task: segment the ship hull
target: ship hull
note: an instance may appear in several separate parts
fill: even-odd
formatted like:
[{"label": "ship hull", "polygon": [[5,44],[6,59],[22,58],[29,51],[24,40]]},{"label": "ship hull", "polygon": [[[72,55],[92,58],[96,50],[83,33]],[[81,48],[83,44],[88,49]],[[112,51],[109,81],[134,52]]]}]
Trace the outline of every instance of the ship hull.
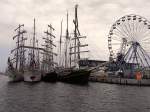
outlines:
[{"label": "ship hull", "polygon": [[22,73],[15,70],[8,70],[6,73],[9,78],[9,81],[12,82],[16,82],[23,81],[23,78]]},{"label": "ship hull", "polygon": [[47,73],[46,72],[43,76],[42,74],[42,81],[49,82],[56,82],[57,80],[57,73],[55,72],[51,72]]},{"label": "ship hull", "polygon": [[69,73],[65,75],[60,75],[59,78],[60,81],[71,83],[81,84],[85,84],[88,83],[89,78],[90,74],[90,71],[86,70],[72,70],[71,72],[67,72]]},{"label": "ship hull", "polygon": [[23,77],[24,75],[24,81],[27,82],[37,82],[41,81],[41,72],[38,70],[27,70],[26,72],[25,70]]}]

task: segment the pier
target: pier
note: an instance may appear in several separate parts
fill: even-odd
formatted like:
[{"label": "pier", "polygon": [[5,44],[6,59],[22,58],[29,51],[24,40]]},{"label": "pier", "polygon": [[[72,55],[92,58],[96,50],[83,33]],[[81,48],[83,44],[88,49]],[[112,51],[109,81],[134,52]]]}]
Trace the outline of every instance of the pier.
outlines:
[{"label": "pier", "polygon": [[102,76],[90,76],[89,81],[94,82],[107,83],[112,84],[127,85],[142,86],[150,86],[150,79],[143,79],[139,80],[132,78],[134,79],[124,78],[116,77]]}]

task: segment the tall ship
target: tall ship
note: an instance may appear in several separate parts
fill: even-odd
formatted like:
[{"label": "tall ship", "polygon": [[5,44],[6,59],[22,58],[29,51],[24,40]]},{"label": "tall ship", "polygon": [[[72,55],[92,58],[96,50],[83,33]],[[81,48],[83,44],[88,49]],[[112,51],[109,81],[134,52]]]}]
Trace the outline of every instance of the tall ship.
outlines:
[{"label": "tall ship", "polygon": [[25,69],[23,76],[24,77],[24,81],[29,82],[37,82],[41,80],[41,76],[40,63],[39,55],[38,40],[36,38],[36,34],[35,29],[36,31],[35,23],[35,19],[34,19],[33,38],[31,40],[31,46],[26,46],[24,47],[29,49],[28,58]]},{"label": "tall ship", "polygon": [[13,37],[13,40],[17,40],[16,42],[16,46],[12,51],[11,49],[11,54],[9,58],[8,56],[8,67],[6,71],[6,73],[8,76],[10,81],[14,82],[21,81],[23,80],[23,76],[25,64],[25,51],[24,47],[25,41],[27,38],[24,37],[24,35],[26,32],[23,27],[24,27],[24,24],[21,25],[19,24],[18,28],[14,29],[16,30],[14,31],[18,33]]},{"label": "tall ship", "polygon": [[64,68],[63,70],[59,72],[59,80],[66,82],[73,83],[78,83],[83,84],[87,83],[89,78],[90,74],[91,71],[87,68],[82,68],[79,66],[79,62],[81,59],[81,53],[85,53],[90,51],[86,50],[88,51],[81,51],[80,47],[84,47],[88,46],[88,44],[82,45],[80,39],[85,38],[87,37],[85,36],[81,36],[80,32],[78,28],[78,20],[77,11],[78,5],[75,5],[75,19],[73,20],[74,26],[74,32],[72,38],[70,35],[69,37],[68,24],[68,12],[67,15],[67,23],[66,36],[65,36],[66,38],[64,43],[65,43],[64,60]]},{"label": "tall ship", "polygon": [[52,26],[51,24],[49,25],[48,26],[48,30],[44,32],[46,36],[47,37],[42,38],[44,39],[44,45],[41,46],[44,46],[44,51],[42,52],[43,56],[41,68],[42,72],[42,80],[48,82],[56,82],[57,80],[57,74],[55,70],[55,68],[57,64],[54,60],[55,56],[58,56],[56,55],[58,54],[54,53],[54,49],[56,46],[53,41],[53,38],[56,38],[54,34],[53,33],[54,29],[55,30]]}]

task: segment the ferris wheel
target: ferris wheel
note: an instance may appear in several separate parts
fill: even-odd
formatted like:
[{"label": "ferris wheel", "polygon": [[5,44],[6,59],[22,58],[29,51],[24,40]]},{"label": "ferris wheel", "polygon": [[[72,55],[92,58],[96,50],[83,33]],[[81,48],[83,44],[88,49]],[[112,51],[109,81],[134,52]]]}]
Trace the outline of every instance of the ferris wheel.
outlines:
[{"label": "ferris wheel", "polygon": [[109,32],[108,39],[108,48],[110,52],[110,59],[114,61],[118,61],[122,60],[126,62],[127,63],[135,63],[143,67],[150,67],[150,55],[149,57],[150,49],[150,21],[143,17],[138,15],[131,14],[122,17],[115,22],[112,26]]}]

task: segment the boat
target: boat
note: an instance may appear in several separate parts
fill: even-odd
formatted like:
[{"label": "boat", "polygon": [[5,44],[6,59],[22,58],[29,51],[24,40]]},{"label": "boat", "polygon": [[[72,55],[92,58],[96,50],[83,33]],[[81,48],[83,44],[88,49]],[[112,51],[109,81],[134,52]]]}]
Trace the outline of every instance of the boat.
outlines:
[{"label": "boat", "polygon": [[[70,83],[83,84],[89,83],[88,82],[91,71],[87,68],[82,68],[79,66],[79,62],[81,58],[81,53],[90,52],[88,51],[80,51],[80,47],[84,47],[88,46],[88,44],[82,45],[81,46],[80,38],[86,38],[86,36],[81,36],[80,32],[78,28],[78,20],[77,11],[78,5],[75,5],[75,19],[73,21],[75,27],[74,31],[74,35],[72,39],[69,35],[68,26],[68,12],[67,15],[67,27],[66,32],[65,49],[65,58],[64,71],[63,69],[60,73],[59,71],[59,80],[62,81]],[[68,42],[69,44],[69,53],[68,50]],[[68,57],[69,59],[69,66],[68,63]]]},{"label": "boat", "polygon": [[18,33],[13,37],[13,40],[17,39],[15,40],[17,40],[16,45],[16,49],[15,47],[12,51],[11,49],[11,57],[8,57],[8,63],[7,61],[8,66],[6,71],[6,75],[9,77],[9,81],[14,82],[22,81],[23,80],[23,76],[25,63],[25,51],[23,46],[24,46],[26,38],[24,38],[24,33],[25,33],[27,32],[23,29],[24,25],[25,24],[20,25],[19,23],[19,27],[14,30]]},{"label": "boat", "polygon": [[43,74],[42,76],[42,80],[46,82],[56,82],[57,80],[57,76],[58,74],[54,71],[52,72],[48,72]]},{"label": "boat", "polygon": [[67,71],[63,71],[62,74],[64,74],[59,76],[59,80],[63,81],[64,82],[73,83],[76,84],[74,83],[79,84],[84,84],[88,83],[89,78],[91,71],[84,69],[77,69],[75,70],[71,69]]},{"label": "boat", "polygon": [[[22,73],[20,72],[12,66],[12,64],[9,60],[8,63],[8,67],[6,71],[6,74],[9,78],[10,83],[11,82],[15,82],[22,81],[23,80]],[[10,60],[10,58],[7,59]]]},{"label": "boat", "polygon": [[55,37],[52,32],[55,30],[52,26],[51,24],[49,25],[48,26],[48,30],[44,32],[46,35],[47,36],[43,38],[44,40],[44,45],[41,46],[44,46],[45,51],[42,52],[43,56],[42,67],[41,67],[43,72],[42,73],[42,80],[46,82],[56,82],[57,80],[57,73],[55,71],[55,67],[57,64],[58,63],[54,62],[54,57],[58,55],[52,51],[55,49],[53,48],[57,46],[53,43],[53,38],[55,38]]},{"label": "boat", "polygon": [[41,81],[41,72],[40,67],[39,54],[38,41],[36,40],[35,31],[35,18],[34,21],[34,28],[32,41],[31,45],[32,44],[31,46],[24,46],[25,48],[29,48],[28,59],[28,61],[25,67],[24,74],[23,73],[24,81],[27,82],[37,82]]},{"label": "boat", "polygon": [[24,75],[24,81],[27,82],[37,82],[41,81],[41,73],[39,69],[34,69],[36,68],[32,69],[33,68],[25,70],[23,77]]}]

